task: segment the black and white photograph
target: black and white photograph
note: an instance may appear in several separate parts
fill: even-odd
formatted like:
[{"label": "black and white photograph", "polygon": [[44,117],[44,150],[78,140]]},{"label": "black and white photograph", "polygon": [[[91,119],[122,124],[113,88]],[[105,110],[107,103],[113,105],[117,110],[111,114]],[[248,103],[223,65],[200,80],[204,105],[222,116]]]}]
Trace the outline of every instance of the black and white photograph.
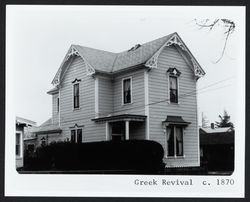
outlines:
[{"label": "black and white photograph", "polygon": [[6,10],[6,113],[5,156],[5,194],[9,196],[90,196],[176,197],[244,197],[245,129],[245,7],[237,6],[80,6],[7,5]]}]

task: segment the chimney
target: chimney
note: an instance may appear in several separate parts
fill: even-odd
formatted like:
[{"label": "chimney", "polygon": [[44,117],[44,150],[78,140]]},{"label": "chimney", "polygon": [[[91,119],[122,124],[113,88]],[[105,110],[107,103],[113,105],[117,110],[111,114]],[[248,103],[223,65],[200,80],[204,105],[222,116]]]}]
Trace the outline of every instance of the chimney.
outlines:
[{"label": "chimney", "polygon": [[211,123],[211,128],[214,129],[214,123]]}]

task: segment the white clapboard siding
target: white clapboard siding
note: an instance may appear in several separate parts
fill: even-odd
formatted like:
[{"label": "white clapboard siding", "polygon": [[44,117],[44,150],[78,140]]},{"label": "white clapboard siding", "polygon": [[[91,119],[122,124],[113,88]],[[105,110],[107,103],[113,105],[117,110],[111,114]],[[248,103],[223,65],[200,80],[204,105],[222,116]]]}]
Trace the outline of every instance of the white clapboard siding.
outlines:
[{"label": "white clapboard siding", "polygon": [[58,92],[57,94],[53,94],[52,97],[52,119],[53,123],[58,123],[59,118],[59,114],[57,108],[57,99],[59,95]]},{"label": "white clapboard siding", "polygon": [[101,76],[103,77],[98,77],[99,83],[98,81],[99,87],[98,85],[99,91],[98,89],[99,96],[98,94],[99,102],[98,100],[99,108],[99,116],[106,116],[112,113],[113,111],[113,83],[111,79],[112,78]]},{"label": "white clapboard siding", "polygon": [[[136,70],[138,71],[133,71],[129,73],[123,74],[115,77],[113,84],[113,89],[114,89],[113,93],[114,105],[114,114],[126,114],[124,113],[132,114],[145,115],[145,109],[144,105],[145,103],[144,98],[145,100],[144,89],[144,70]],[[132,79],[132,104],[129,104],[123,105],[122,96],[122,80],[123,78],[127,78],[129,77],[133,78]]]},{"label": "white clapboard siding", "polygon": [[160,142],[165,150],[166,146],[166,138],[163,131],[162,121],[164,121],[168,115],[177,116],[181,116],[186,121],[192,123],[184,130],[184,153],[185,157],[177,159],[165,159],[167,166],[171,166],[176,167],[180,165],[191,166],[198,166],[199,162],[198,140],[197,119],[197,106],[195,88],[196,90],[196,82],[193,71],[190,68],[174,46],[166,47],[159,56],[158,60],[157,69],[152,69],[149,73],[149,103],[152,103],[167,99],[169,99],[168,90],[168,76],[166,72],[169,67],[174,67],[178,69],[181,73],[178,79],[179,91],[179,96],[192,92],[191,95],[184,97],[179,97],[179,104],[170,104],[167,101],[155,104],[149,106],[149,113],[150,117],[149,121],[150,125],[150,139]]},{"label": "white clapboard siding", "polygon": [[[105,140],[105,124],[97,124],[90,119],[95,118],[95,94],[94,90],[95,90],[94,78],[87,75],[85,67],[84,62],[80,57],[76,57],[71,64],[67,71],[63,80],[61,89],[60,90],[60,95],[61,99],[60,104],[61,104],[60,119],[61,126],[64,139],[70,138],[70,127],[73,127],[76,123],[78,126],[82,126],[83,140],[85,142],[96,141],[100,141]],[[73,109],[73,86],[72,82],[76,79],[81,79],[79,86],[80,86],[80,109]]]}]

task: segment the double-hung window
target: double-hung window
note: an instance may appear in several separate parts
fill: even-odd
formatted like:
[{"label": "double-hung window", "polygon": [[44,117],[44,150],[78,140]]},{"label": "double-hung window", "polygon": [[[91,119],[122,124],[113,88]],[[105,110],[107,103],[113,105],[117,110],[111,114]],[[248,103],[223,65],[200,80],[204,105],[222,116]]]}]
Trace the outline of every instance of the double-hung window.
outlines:
[{"label": "double-hung window", "polygon": [[170,103],[179,103],[179,95],[178,88],[179,90],[178,78],[180,77],[181,73],[179,70],[174,67],[170,67],[167,71],[167,72],[169,76],[169,99]]},{"label": "double-hung window", "polygon": [[124,78],[122,83],[123,89],[123,104],[128,104],[132,103],[132,92],[131,88],[132,90],[131,78],[126,78],[125,80]]},{"label": "double-hung window", "polygon": [[16,156],[19,156],[20,158],[21,154],[21,133],[16,133]]},{"label": "double-hung window", "polygon": [[74,109],[78,109],[80,107],[79,100],[79,83],[75,83],[73,86],[73,105]]},{"label": "double-hung window", "polygon": [[57,112],[59,112],[60,102],[58,101],[60,101],[58,96],[57,101]]},{"label": "double-hung window", "polygon": [[174,125],[169,125],[167,128],[167,156],[170,157],[183,156],[183,128],[182,126]]},{"label": "double-hung window", "polygon": [[82,141],[82,129],[74,129],[72,130],[71,131],[71,142],[74,143],[81,143]]},{"label": "double-hung window", "polygon": [[169,76],[169,85],[170,99],[170,103],[178,103],[178,80],[176,76]]}]

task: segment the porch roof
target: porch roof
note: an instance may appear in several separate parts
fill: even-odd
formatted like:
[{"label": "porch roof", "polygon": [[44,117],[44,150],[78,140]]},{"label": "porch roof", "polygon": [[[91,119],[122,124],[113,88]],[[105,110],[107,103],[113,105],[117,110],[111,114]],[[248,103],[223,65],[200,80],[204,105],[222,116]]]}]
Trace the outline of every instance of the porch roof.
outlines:
[{"label": "porch roof", "polygon": [[182,117],[180,116],[167,116],[166,120],[164,121],[163,122],[163,123],[174,124],[182,125],[186,126],[191,123],[189,122],[184,121]]},{"label": "porch roof", "polygon": [[52,122],[52,118],[49,119],[41,125],[40,126],[36,128],[31,130],[30,132],[37,134],[37,135],[42,134],[60,133],[62,132],[62,130],[59,126],[59,125]]},{"label": "porch roof", "polygon": [[105,122],[120,121],[127,120],[134,121],[138,121],[142,122],[145,121],[145,120],[147,116],[142,115],[128,114],[120,114],[122,115],[117,115],[102,117],[92,119],[92,121],[99,122]]}]

